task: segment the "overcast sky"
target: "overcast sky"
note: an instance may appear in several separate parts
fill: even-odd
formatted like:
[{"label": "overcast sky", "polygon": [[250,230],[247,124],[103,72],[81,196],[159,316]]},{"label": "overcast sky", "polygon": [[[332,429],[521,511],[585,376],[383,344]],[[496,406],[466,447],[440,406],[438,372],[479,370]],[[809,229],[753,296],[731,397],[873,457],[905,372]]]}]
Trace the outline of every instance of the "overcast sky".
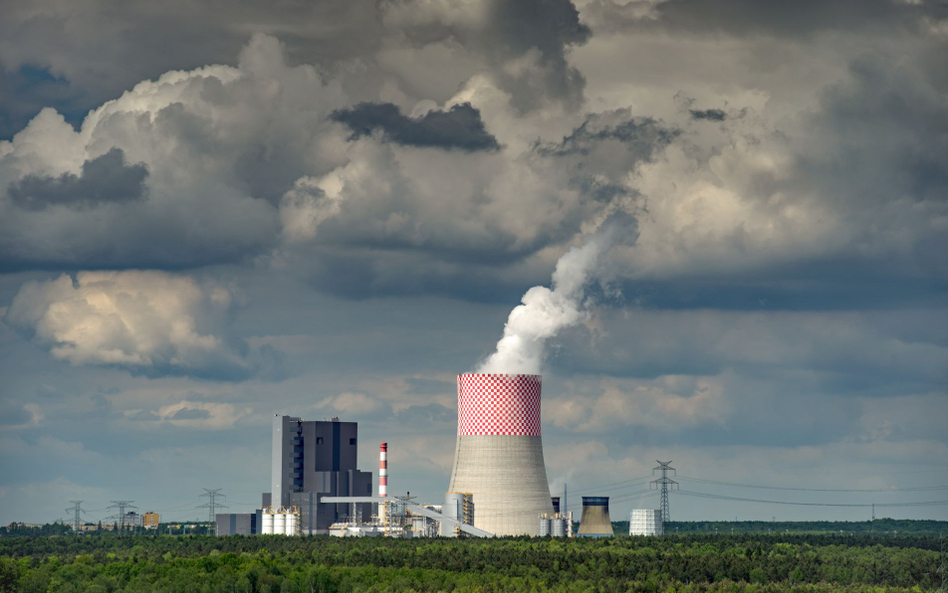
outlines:
[{"label": "overcast sky", "polygon": [[[234,511],[250,511],[269,487],[270,417],[275,413],[359,421],[361,469],[376,471],[378,441],[390,442],[390,491],[440,503],[450,475],[456,426],[456,373],[474,371],[493,353],[511,310],[525,300],[530,362],[543,372],[543,432],[549,479],[580,494],[610,495],[615,520],[658,501],[632,496],[647,485],[611,485],[650,474],[658,459],[671,460],[682,477],[776,487],[914,491],[827,493],[728,486],[681,480],[681,490],[772,501],[880,504],[947,499],[948,475],[948,9],[942,0],[551,0],[439,2],[434,0],[242,1],[0,0],[0,464],[0,522],[57,520],[76,498],[98,519],[111,500],[126,499],[171,518],[198,517],[201,488],[223,488]],[[672,519],[869,519],[869,508],[778,505],[681,496],[672,496]],[[948,506],[876,507],[877,516],[948,519]]]}]

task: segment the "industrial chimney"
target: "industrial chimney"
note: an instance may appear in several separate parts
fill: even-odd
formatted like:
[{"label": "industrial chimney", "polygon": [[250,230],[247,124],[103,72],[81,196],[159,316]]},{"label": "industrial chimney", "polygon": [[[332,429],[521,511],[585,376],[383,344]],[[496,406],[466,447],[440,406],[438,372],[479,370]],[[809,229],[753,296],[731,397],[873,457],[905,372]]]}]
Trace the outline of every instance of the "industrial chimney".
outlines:
[{"label": "industrial chimney", "polygon": [[[384,442],[380,444],[379,478],[378,495],[381,498],[387,498],[387,479],[388,475],[387,468],[387,443]],[[380,523],[384,524],[387,520],[387,502],[380,502],[378,511]]]},{"label": "industrial chimney", "polygon": [[610,537],[614,535],[609,513],[609,497],[582,496],[583,507],[580,525],[578,533],[579,537]]},{"label": "industrial chimney", "polygon": [[513,374],[460,374],[458,378],[458,431],[455,459],[449,491],[473,494],[474,526],[498,536],[517,535],[538,535],[538,515],[552,513],[552,505],[543,456],[540,423],[541,377],[537,375]]}]

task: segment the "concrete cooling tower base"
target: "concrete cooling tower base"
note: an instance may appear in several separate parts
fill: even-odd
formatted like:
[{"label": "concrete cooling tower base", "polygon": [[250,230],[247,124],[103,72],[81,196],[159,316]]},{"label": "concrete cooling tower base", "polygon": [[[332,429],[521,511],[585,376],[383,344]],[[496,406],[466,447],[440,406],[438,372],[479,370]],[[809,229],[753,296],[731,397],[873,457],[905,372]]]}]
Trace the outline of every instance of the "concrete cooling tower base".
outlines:
[{"label": "concrete cooling tower base", "polygon": [[474,505],[474,526],[497,535],[539,535],[538,515],[553,512],[543,457],[542,440],[540,436],[507,435],[488,436],[470,435],[458,437],[453,473],[448,491],[472,493]]}]

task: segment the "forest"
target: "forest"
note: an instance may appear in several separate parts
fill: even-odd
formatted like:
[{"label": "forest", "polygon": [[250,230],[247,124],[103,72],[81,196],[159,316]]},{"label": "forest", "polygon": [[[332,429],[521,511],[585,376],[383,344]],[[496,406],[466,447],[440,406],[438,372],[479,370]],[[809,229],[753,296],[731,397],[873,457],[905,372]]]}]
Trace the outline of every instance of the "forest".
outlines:
[{"label": "forest", "polygon": [[932,535],[844,536],[838,535],[694,534],[656,538],[616,538],[560,540],[535,538],[473,539],[413,539],[301,537],[123,536],[122,535],[10,537],[0,539],[0,592],[47,593],[112,592],[281,593],[417,591],[495,592],[546,591],[571,592],[727,592],[731,593],[861,591],[889,592],[934,591],[941,587],[942,538]]}]

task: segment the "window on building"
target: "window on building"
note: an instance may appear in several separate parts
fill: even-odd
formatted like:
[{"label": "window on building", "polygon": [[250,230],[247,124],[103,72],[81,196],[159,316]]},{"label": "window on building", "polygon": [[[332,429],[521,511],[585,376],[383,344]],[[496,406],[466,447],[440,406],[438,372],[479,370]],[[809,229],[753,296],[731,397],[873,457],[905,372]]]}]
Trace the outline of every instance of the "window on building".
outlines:
[{"label": "window on building", "polygon": [[352,445],[356,445],[356,438],[350,438],[349,440],[349,444]]},{"label": "window on building", "polygon": [[369,494],[373,493],[372,492],[372,484],[370,483],[367,484],[366,492]]},{"label": "window on building", "polygon": [[317,445],[323,444],[323,437],[317,437],[316,442]]}]

